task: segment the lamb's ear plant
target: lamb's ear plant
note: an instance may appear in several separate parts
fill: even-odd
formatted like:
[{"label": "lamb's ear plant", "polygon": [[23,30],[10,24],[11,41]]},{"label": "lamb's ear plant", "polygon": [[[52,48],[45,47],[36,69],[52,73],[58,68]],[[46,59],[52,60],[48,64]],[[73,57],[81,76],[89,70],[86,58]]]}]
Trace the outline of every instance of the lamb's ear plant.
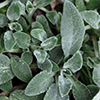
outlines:
[{"label": "lamb's ear plant", "polygon": [[[48,9],[44,8],[55,0],[6,0],[0,4],[0,89],[2,92],[9,93],[8,97],[4,96],[0,97],[0,100],[73,100],[71,99],[80,100],[99,100],[100,98],[100,58],[100,26],[99,24],[100,20],[100,16],[99,14],[100,10],[98,7],[98,3],[94,3],[95,0],[62,0],[63,6],[63,12],[56,11],[56,9],[53,11],[46,10]],[[32,16],[37,9],[39,9],[45,12],[45,16],[42,14],[37,16],[35,21],[32,20]],[[21,88],[15,89],[14,81],[17,83],[18,80],[20,80]],[[53,26],[56,30],[56,35],[52,28]],[[100,4],[100,0],[95,1]],[[91,9],[95,8],[95,10]]]}]

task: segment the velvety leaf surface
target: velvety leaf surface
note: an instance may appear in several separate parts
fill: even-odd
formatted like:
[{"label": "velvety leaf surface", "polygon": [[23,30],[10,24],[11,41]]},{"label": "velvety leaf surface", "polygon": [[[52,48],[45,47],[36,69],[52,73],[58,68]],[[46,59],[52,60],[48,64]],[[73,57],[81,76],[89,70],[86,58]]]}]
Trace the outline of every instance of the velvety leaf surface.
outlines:
[{"label": "velvety leaf surface", "polygon": [[99,13],[96,12],[96,11],[88,10],[90,11],[85,11],[81,12],[81,14],[83,18],[89,25],[95,29],[98,29],[99,27],[99,25],[98,25],[100,21],[100,17]]},{"label": "velvety leaf surface", "polygon": [[45,62],[47,56],[47,52],[45,50],[37,49],[38,50],[34,50],[34,54],[37,59],[38,63],[42,63]]},{"label": "velvety leaf surface", "polygon": [[86,10],[86,8],[83,0],[76,0],[75,3],[77,8],[80,12]]},{"label": "velvety leaf surface", "polygon": [[69,100],[69,96],[68,95],[62,98],[59,93],[57,89],[56,84],[53,83],[49,88],[47,91],[45,96],[43,100]]},{"label": "velvety leaf surface", "polygon": [[93,98],[92,100],[99,100],[100,98],[100,90]]},{"label": "velvety leaf surface", "polygon": [[34,77],[33,78],[29,83],[26,88],[25,90],[25,94],[29,96],[34,96],[45,92],[47,89],[52,83],[54,81],[52,73],[50,74],[47,73],[47,71],[43,71],[41,72]]},{"label": "velvety leaf surface", "polygon": [[14,76],[11,70],[10,65],[10,60],[6,55],[2,54],[0,54],[0,85],[5,83],[12,79]]},{"label": "velvety leaf surface", "polygon": [[31,29],[35,29],[38,28],[43,29],[43,27],[40,22],[36,21],[34,22],[33,22],[31,26],[33,28]]},{"label": "velvety leaf surface", "polygon": [[78,81],[77,81],[75,82],[74,83],[73,88],[72,92],[73,90],[73,95],[76,100],[91,100],[92,98],[92,97],[91,93],[85,85]]},{"label": "velvety leaf surface", "polygon": [[32,53],[30,52],[23,52],[21,56],[21,60],[22,58],[26,63],[30,65],[32,63],[33,59]]},{"label": "velvety leaf surface", "polygon": [[50,11],[46,13],[46,16],[53,25],[55,25],[57,22],[59,17],[56,11]]},{"label": "velvety leaf surface", "polygon": [[26,49],[28,47],[30,43],[30,36],[23,32],[17,32],[13,34],[13,35],[15,39],[15,40],[20,48]]},{"label": "velvety leaf surface", "polygon": [[6,26],[8,22],[8,21],[7,17],[3,14],[0,14],[0,27],[2,28]]},{"label": "velvety leaf surface", "polygon": [[8,19],[12,21],[17,20],[20,18],[20,9],[18,3],[14,2],[9,6],[9,8],[7,10],[7,15]]},{"label": "velvety leaf surface", "polygon": [[8,25],[10,29],[10,30],[21,31],[23,30],[22,26],[17,22],[15,22],[8,24]]},{"label": "velvety leaf surface", "polygon": [[92,78],[95,83],[95,85],[96,83],[99,88],[100,86],[100,66],[96,65],[94,68],[92,75],[93,75]]},{"label": "velvety leaf surface", "polygon": [[16,43],[15,39],[14,39],[12,31],[8,31],[4,33],[4,39],[5,49],[8,50],[12,49]]},{"label": "velvety leaf surface", "polygon": [[55,0],[44,0],[38,1],[40,0],[34,0],[33,4],[38,8],[40,8],[48,5]]},{"label": "velvety leaf surface", "polygon": [[36,21],[40,22],[47,34],[47,36],[50,36],[52,34],[48,33],[50,32],[49,27],[49,25],[47,19],[42,15],[38,15],[36,18]]},{"label": "velvety leaf surface", "polygon": [[[13,88],[11,79],[10,81],[9,81],[5,83],[0,85],[0,89],[4,91],[5,92],[10,93],[11,92]],[[1,99],[0,98],[0,100],[1,100]]]},{"label": "velvety leaf surface", "polygon": [[33,8],[33,3],[32,5],[31,1],[28,0],[26,4],[26,9],[28,12],[32,10]]},{"label": "velvety leaf surface", "polygon": [[42,63],[38,63],[38,67],[42,70],[47,70],[47,71],[49,74],[52,70],[53,65],[52,64],[50,60],[48,59],[47,59]]},{"label": "velvety leaf surface", "polygon": [[47,38],[47,36],[46,32],[42,29],[37,28],[39,29],[34,29],[31,31],[31,35],[38,40],[43,41]]},{"label": "velvety leaf surface", "polygon": [[17,57],[13,57],[12,59],[11,57],[11,68],[15,76],[21,80],[27,83],[29,82],[32,77],[32,74],[28,64],[23,60]]},{"label": "velvety leaf surface", "polygon": [[61,23],[61,28],[62,44],[62,48],[64,52],[64,54],[66,57],[70,54],[74,54],[75,53],[81,48],[84,37],[85,31],[84,24],[82,18],[80,14],[76,8],[70,1],[66,0],[64,3],[63,13]]},{"label": "velvety leaf surface", "polygon": [[81,53],[79,51],[77,52],[66,62],[64,64],[63,68],[66,68],[64,69],[68,68],[74,73],[81,69],[83,64],[83,59]]},{"label": "velvety leaf surface", "polygon": [[41,47],[46,50],[51,50],[56,46],[57,42],[57,38],[55,36],[51,36],[53,37],[48,38],[41,43]]},{"label": "velvety leaf surface", "polygon": [[9,95],[11,96],[8,98],[11,100],[42,100],[44,95],[43,94],[34,96],[29,96],[25,95],[23,90],[17,90],[13,92]]},{"label": "velvety leaf surface", "polygon": [[63,97],[67,95],[68,95],[69,92],[72,88],[72,84],[71,80],[67,77],[66,78],[62,75],[60,75],[58,80],[59,90],[61,97]]}]

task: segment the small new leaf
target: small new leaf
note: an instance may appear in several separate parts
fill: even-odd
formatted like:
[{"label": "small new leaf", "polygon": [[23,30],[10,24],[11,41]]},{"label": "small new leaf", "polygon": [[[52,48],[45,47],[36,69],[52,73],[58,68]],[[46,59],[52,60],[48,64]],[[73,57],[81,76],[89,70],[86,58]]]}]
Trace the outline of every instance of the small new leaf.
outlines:
[{"label": "small new leaf", "polygon": [[41,47],[46,50],[51,50],[56,46],[57,42],[58,39],[54,36],[53,36],[49,38],[48,38],[41,43]]}]

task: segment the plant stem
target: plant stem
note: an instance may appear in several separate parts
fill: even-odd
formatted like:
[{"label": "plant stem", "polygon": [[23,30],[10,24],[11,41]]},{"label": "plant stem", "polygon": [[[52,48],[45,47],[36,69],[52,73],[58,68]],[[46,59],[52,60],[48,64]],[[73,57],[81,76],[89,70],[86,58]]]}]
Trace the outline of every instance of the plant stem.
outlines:
[{"label": "plant stem", "polygon": [[97,57],[99,57],[98,46],[98,45],[97,41],[96,36],[92,36],[93,43],[95,55]]},{"label": "plant stem", "polygon": [[11,0],[5,0],[4,2],[0,3],[0,8],[2,8],[10,3]]}]

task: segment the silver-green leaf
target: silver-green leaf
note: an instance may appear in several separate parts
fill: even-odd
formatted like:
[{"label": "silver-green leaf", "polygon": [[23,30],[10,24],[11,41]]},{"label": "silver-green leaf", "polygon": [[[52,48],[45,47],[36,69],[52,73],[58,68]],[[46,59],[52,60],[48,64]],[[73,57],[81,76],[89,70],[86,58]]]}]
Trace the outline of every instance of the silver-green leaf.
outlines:
[{"label": "silver-green leaf", "polygon": [[31,31],[31,35],[35,38],[41,41],[44,41],[47,37],[47,36],[46,32],[42,29],[41,29],[37,28],[39,29],[34,29]]},{"label": "silver-green leaf", "polygon": [[41,43],[41,47],[46,50],[51,50],[56,46],[57,42],[58,39],[54,36],[53,36],[49,38],[48,38]]},{"label": "silver-green leaf", "polygon": [[61,97],[65,97],[67,94],[68,96],[68,94],[72,88],[72,84],[71,80],[67,77],[65,77],[62,75],[60,75],[58,80],[59,90]]},{"label": "silver-green leaf", "polygon": [[15,40],[20,48],[26,49],[29,45],[30,43],[30,36],[27,34],[23,32],[17,32],[13,34],[13,35],[15,39]]},{"label": "silver-green leaf", "polygon": [[100,17],[99,13],[95,11],[89,10],[90,11],[85,11],[81,12],[81,14],[83,18],[89,25],[95,29],[98,29],[99,27]]},{"label": "silver-green leaf", "polygon": [[69,96],[68,95],[64,97],[61,97],[57,89],[57,87],[55,83],[53,83],[49,88],[47,91],[45,96],[43,100],[69,100]]},{"label": "silver-green leaf", "polygon": [[2,54],[0,54],[0,85],[5,83],[12,79],[14,77],[14,73],[13,75],[11,68],[10,67],[10,60],[6,55]]},{"label": "silver-green leaf", "polygon": [[85,31],[85,29],[83,21],[81,15],[75,6],[70,1],[66,0],[65,0],[64,5],[62,18],[61,23],[61,31],[62,41],[61,39],[62,43],[62,48],[64,52],[65,57],[66,57],[70,54],[74,54],[75,53],[81,48],[84,37]]},{"label": "silver-green leaf", "polygon": [[16,43],[15,39],[14,39],[12,31],[8,31],[4,33],[4,41],[5,49],[7,50],[11,50],[14,46]]},{"label": "silver-green leaf", "polygon": [[74,73],[81,69],[83,64],[83,59],[81,54],[78,50],[66,63],[65,61],[63,68],[67,69],[68,68]]},{"label": "silver-green leaf", "polygon": [[53,74],[52,73],[48,74],[47,71],[43,71],[41,72],[34,77],[33,78],[29,83],[26,88],[25,90],[25,94],[28,96],[34,96],[45,92],[49,86],[53,83],[54,79],[53,78]]},{"label": "silver-green leaf", "polygon": [[45,50],[37,49],[35,51],[34,49],[34,54],[37,59],[38,63],[42,63],[45,62],[47,56],[47,52]]}]

